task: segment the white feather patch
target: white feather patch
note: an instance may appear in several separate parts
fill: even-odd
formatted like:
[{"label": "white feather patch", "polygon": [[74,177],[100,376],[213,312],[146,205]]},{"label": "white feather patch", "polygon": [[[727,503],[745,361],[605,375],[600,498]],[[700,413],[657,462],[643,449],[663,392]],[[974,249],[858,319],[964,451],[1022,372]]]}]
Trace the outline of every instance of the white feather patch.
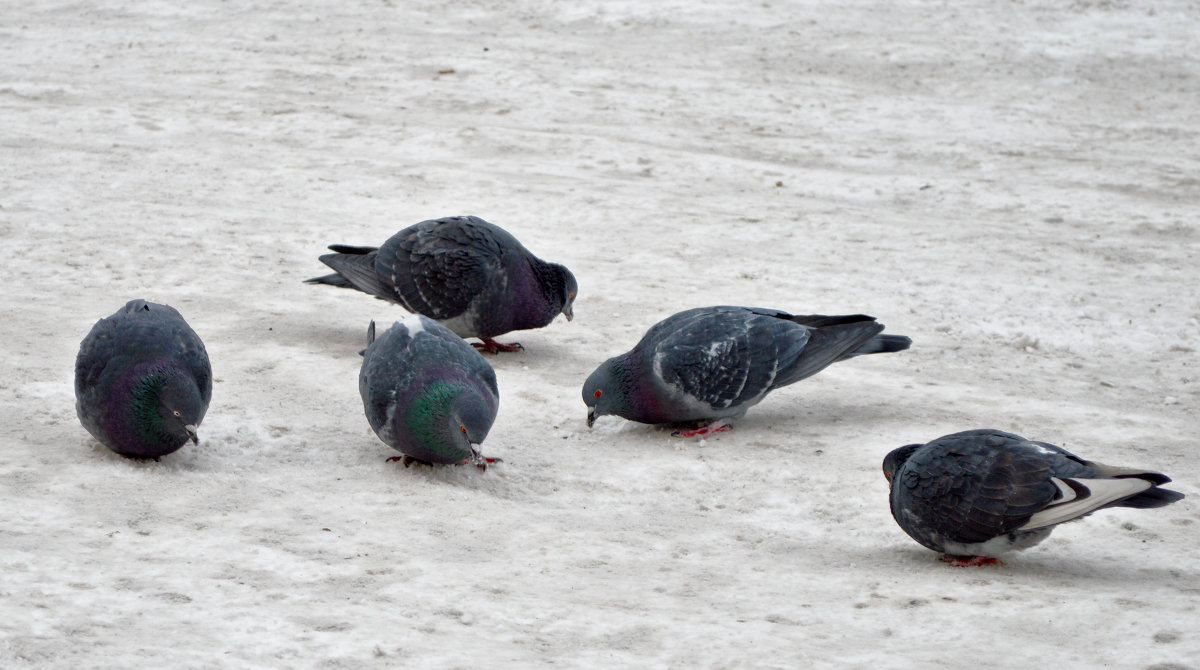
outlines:
[{"label": "white feather patch", "polygon": [[400,323],[406,328],[408,333],[411,338],[415,338],[417,334],[423,332],[425,328],[421,315],[417,314],[410,314],[403,319]]},{"label": "white feather patch", "polygon": [[[1072,479],[1076,484],[1081,485],[1091,494],[1081,498],[1064,481],[1058,478],[1051,479],[1064,493],[1064,499],[1055,502],[1032,516],[1029,521],[1017,530],[1029,530],[1046,527],[1074,519],[1087,514],[1115,501],[1129,497],[1152,487],[1152,482],[1137,478],[1105,479]],[[1071,491],[1070,497],[1065,496],[1067,489]]]},{"label": "white feather patch", "polygon": [[995,557],[1008,553],[1027,549],[1040,543],[1048,537],[1052,529],[1046,528],[1027,532],[1007,533],[990,539],[984,542],[967,544],[950,541],[944,541],[941,548],[943,552],[957,556],[980,556]]}]

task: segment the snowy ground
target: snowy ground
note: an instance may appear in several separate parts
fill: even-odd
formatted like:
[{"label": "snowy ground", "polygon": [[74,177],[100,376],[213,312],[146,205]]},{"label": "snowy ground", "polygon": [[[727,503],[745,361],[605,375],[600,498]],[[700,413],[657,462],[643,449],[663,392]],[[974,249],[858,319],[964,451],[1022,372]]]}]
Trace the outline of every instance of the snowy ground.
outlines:
[{"label": "snowy ground", "polygon": [[[508,2],[6,2],[0,22],[0,335],[0,667],[15,668],[707,667],[1200,668],[1200,465],[1197,461],[1200,327],[1200,16],[1194,2],[915,0]],[[355,383],[368,320],[391,323],[403,310],[358,294],[300,283],[325,269],[315,259],[329,243],[373,244],[424,218],[471,213],[509,229],[540,256],[572,267],[581,288],[574,321],[515,336],[528,351],[491,358],[501,386],[501,412],[485,447],[507,462],[490,470],[399,468],[366,424]],[[600,360],[626,349],[656,320],[684,308],[724,302],[823,313],[868,312],[916,342],[908,353],[851,360],[769,398],[727,433],[703,442],[607,417],[588,432],[578,388]],[[891,519],[879,460],[894,446],[975,427],[997,427],[1066,446],[1089,458],[1165,471],[1190,498],[1165,510],[1105,510],[997,568],[953,569],[905,536]],[[200,442],[156,463],[129,462],[98,446],[76,421],[71,377],[78,344],[94,322],[137,296],[177,306],[206,342],[217,380]]]}]

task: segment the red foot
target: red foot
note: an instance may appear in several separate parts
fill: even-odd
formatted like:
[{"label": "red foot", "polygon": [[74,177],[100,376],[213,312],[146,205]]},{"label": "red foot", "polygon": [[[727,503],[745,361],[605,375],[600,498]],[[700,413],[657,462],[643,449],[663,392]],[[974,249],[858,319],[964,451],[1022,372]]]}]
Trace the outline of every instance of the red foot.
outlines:
[{"label": "red foot", "polygon": [[941,557],[942,561],[950,564],[955,567],[980,567],[986,565],[1004,565],[1003,561],[997,558],[982,556],[954,556],[946,554]]},{"label": "red foot", "polygon": [[683,430],[683,429],[674,431],[671,436],[684,438],[698,436],[703,437],[712,434],[727,431],[731,429],[731,425],[727,421],[719,420],[694,429]]},{"label": "red foot", "polygon": [[518,343],[502,344],[490,338],[480,338],[483,343],[471,343],[473,347],[483,352],[495,354],[502,352],[516,352],[523,351],[523,346]]},{"label": "red foot", "polygon": [[464,459],[459,465],[473,464],[482,471],[486,471],[489,464],[491,464],[503,462],[502,459],[493,457],[485,457],[478,455],[476,457]]}]

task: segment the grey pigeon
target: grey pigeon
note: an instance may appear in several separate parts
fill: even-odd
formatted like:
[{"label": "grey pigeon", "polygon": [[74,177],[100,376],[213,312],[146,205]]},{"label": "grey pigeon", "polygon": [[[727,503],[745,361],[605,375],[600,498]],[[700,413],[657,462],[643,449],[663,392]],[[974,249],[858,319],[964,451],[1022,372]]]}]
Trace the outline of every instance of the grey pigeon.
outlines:
[{"label": "grey pigeon", "polygon": [[197,429],[208,409],[212,388],[212,372],[204,344],[176,309],[139,299],[129,302],[114,314],[97,322],[82,342],[76,362],[75,375],[76,410],[82,425],[99,441],[113,451],[127,457],[156,459],[177,450],[190,440],[198,444]]},{"label": "grey pigeon", "polygon": [[891,486],[890,501],[892,513],[900,527],[919,543],[932,550],[944,553],[943,560],[959,566],[996,563],[998,554],[1028,548],[1046,539],[1057,524],[1074,520],[1106,507],[1158,508],[1182,499],[1184,494],[1157,487],[1170,481],[1165,475],[1143,470],[1110,466],[1081,459],[1060,447],[996,430],[982,428],[944,436],[925,444],[911,444],[893,450],[884,458],[883,471]]},{"label": "grey pigeon", "polygon": [[375,323],[371,323],[359,379],[359,388],[367,418],[373,430],[384,443],[401,452],[406,466],[413,462],[428,464],[474,464],[482,468],[496,460],[483,457],[478,449],[492,426],[498,407],[498,389],[495,373],[486,360],[462,339],[443,326],[421,315],[412,315],[375,338]]},{"label": "grey pigeon", "polygon": [[691,309],[674,315],[651,327],[631,351],[605,361],[585,382],[582,396],[588,408],[588,427],[600,416],[612,414],[643,423],[664,424],[702,423],[699,429],[675,432],[680,436],[703,435],[728,428],[728,419],[740,417],[771,391],[814,375],[832,363],[859,355],[899,351],[911,346],[910,337],[880,334],[884,327],[869,316],[792,315],[778,310],[724,306]]},{"label": "grey pigeon", "polygon": [[357,289],[438,321],[463,338],[478,337],[484,342],[473,346],[492,352],[521,350],[519,344],[500,344],[492,338],[510,331],[546,327],[559,313],[571,320],[578,287],[574,276],[564,266],[539,260],[506,230],[471,215],[423,221],[396,233],[380,247],[330,246],[334,253],[319,258],[336,273],[310,279],[306,282]]}]

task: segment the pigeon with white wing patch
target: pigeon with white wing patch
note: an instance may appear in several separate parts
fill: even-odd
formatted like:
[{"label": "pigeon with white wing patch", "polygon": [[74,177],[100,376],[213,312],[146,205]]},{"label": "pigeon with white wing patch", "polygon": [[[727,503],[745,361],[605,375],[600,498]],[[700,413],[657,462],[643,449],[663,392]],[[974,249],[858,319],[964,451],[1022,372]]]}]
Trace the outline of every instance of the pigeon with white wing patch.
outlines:
[{"label": "pigeon with white wing patch", "polygon": [[1081,459],[1060,447],[996,430],[980,429],[947,435],[925,444],[911,444],[893,450],[884,458],[883,471],[891,486],[890,501],[892,514],[901,528],[921,545],[944,554],[943,559],[957,566],[980,565],[999,562],[996,556],[1030,547],[1044,540],[1057,525],[1108,507],[1158,508],[1183,499],[1182,493],[1158,487],[1171,480],[1163,474],[1130,468],[1115,467]]}]

